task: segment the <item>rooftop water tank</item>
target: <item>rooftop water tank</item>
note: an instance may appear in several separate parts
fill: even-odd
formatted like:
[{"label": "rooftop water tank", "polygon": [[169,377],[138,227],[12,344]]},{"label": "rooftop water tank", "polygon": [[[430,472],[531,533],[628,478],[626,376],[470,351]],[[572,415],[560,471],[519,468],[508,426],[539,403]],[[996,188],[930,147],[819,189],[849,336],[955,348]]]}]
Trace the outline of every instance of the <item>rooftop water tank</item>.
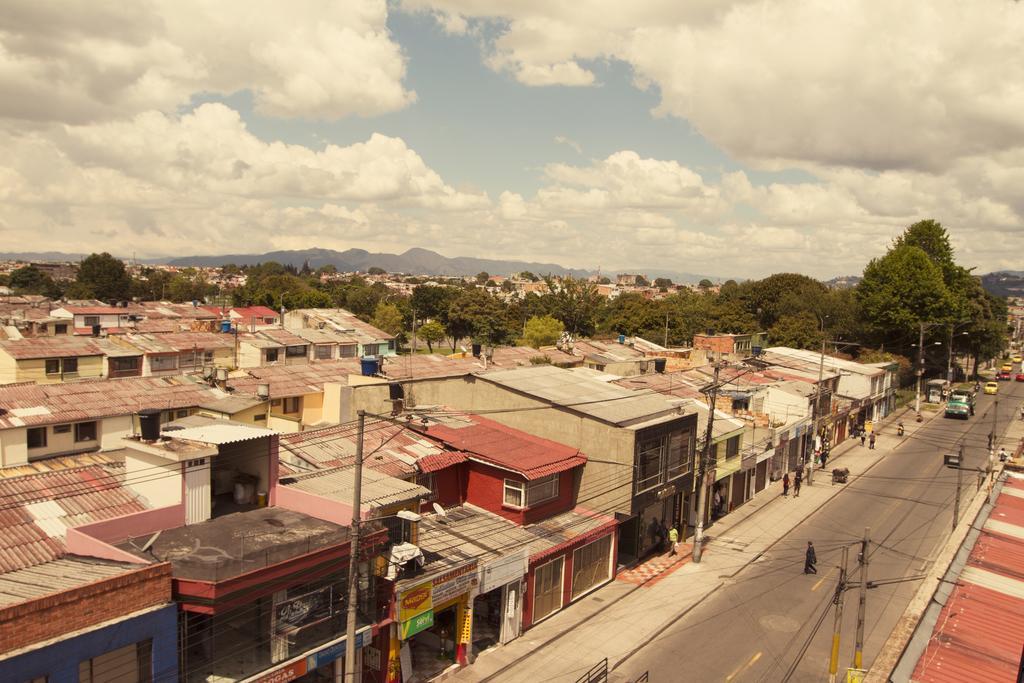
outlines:
[{"label": "rooftop water tank", "polygon": [[363,356],[361,359],[361,374],[368,377],[376,375],[379,370],[379,360],[374,356]]}]

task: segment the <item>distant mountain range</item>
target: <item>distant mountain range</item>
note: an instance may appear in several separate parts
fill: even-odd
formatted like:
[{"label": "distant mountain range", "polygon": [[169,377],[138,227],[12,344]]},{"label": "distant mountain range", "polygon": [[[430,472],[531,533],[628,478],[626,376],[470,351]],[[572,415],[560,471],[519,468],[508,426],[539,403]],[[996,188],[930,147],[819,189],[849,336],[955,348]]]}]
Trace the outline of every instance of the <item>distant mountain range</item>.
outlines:
[{"label": "distant mountain range", "polygon": [[1024,297],[1024,271],[1002,271],[981,275],[982,286],[992,294],[998,296],[1007,296]]}]

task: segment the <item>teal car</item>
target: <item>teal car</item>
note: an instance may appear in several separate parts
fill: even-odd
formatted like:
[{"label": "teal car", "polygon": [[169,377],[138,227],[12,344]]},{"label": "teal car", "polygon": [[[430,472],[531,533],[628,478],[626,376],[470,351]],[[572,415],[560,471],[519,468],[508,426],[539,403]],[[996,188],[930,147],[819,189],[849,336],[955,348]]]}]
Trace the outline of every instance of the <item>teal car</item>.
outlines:
[{"label": "teal car", "polygon": [[970,407],[967,403],[954,400],[952,400],[947,403],[944,416],[947,418],[969,419],[970,413]]}]

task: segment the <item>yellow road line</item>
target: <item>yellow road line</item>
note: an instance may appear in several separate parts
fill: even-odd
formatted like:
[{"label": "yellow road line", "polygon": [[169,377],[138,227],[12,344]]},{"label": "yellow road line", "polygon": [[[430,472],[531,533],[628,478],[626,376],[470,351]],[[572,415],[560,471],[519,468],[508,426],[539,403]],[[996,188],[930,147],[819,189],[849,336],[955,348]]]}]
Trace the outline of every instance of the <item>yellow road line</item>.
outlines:
[{"label": "yellow road line", "polygon": [[817,581],[811,589],[812,592],[817,591],[826,580],[832,575],[835,570],[834,566],[829,572]]},{"label": "yellow road line", "polygon": [[726,683],[733,681],[737,676],[752,666],[762,657],[763,653],[762,651],[757,651],[747,663],[735,671],[726,678]]}]

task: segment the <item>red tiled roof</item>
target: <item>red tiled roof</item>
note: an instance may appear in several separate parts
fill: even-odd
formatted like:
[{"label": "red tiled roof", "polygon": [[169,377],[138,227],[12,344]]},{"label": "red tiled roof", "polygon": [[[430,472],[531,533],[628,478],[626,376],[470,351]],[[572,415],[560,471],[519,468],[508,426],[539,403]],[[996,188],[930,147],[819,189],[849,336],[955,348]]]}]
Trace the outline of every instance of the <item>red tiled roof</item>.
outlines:
[{"label": "red tiled roof", "polygon": [[148,506],[135,494],[121,485],[122,467],[91,465],[86,467],[0,479],[0,499],[5,502],[0,514],[0,572],[7,572],[32,566],[57,559],[64,554],[66,529],[101,520],[145,510]]},{"label": "red tiled roof", "polygon": [[442,470],[454,465],[465,462],[466,458],[466,454],[459,451],[445,451],[435,455],[428,455],[418,460],[417,464],[421,472],[426,473],[430,473]]},{"label": "red tiled roof", "polygon": [[464,420],[453,420],[430,426],[427,433],[454,448],[465,452],[472,458],[521,473],[528,479],[535,479],[585,465],[587,457],[574,448],[523,432],[479,416],[467,416]]},{"label": "red tiled roof", "polygon": [[[916,664],[912,679],[921,683],[959,683],[963,681],[1017,681],[1024,637],[1024,543],[1021,537],[1024,526],[1024,501],[1004,491],[999,496],[946,603],[940,612],[926,649]],[[1010,476],[1004,486],[1020,489],[1023,485]],[[1005,533],[1007,524],[1018,527],[1012,535]]]}]

